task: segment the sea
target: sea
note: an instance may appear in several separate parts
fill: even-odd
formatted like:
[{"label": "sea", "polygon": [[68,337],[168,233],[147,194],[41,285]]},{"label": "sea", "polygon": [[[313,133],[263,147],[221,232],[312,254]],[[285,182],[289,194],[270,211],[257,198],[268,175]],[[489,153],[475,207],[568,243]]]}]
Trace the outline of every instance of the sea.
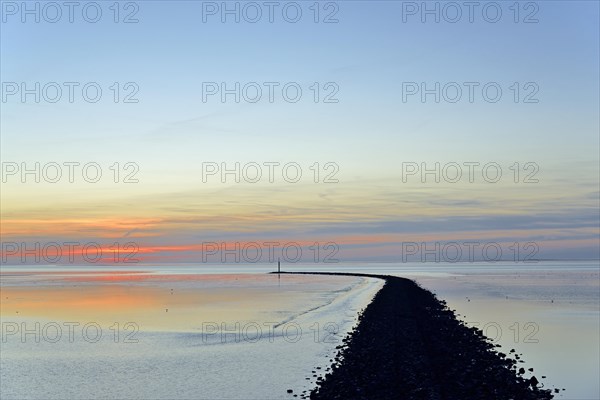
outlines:
[{"label": "sea", "polygon": [[[294,399],[308,393],[327,372],[344,338],[358,322],[358,316],[384,284],[381,279],[350,276],[270,274],[277,266],[262,264],[205,264],[137,265],[127,267],[111,265],[34,265],[2,266],[0,270],[0,351],[0,399]],[[573,400],[600,399],[600,268],[597,261],[541,261],[530,263],[354,263],[281,265],[283,271],[361,273],[401,276],[413,279],[445,301],[466,324],[480,328],[501,352],[518,354],[528,375],[534,376],[547,388],[557,391],[556,398]]]}]

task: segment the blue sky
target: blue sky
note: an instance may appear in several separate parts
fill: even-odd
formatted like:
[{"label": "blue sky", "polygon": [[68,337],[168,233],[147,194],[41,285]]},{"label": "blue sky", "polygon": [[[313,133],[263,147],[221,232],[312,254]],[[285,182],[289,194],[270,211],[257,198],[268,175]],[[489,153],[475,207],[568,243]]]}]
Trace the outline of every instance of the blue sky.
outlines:
[{"label": "blue sky", "polygon": [[[76,16],[76,23],[23,23],[10,14],[1,25],[1,82],[97,82],[104,89],[102,101],[91,105],[77,98],[74,103],[20,102],[17,95],[2,103],[2,162],[96,161],[107,167],[116,161],[138,163],[140,183],[128,186],[102,182],[92,187],[84,182],[56,185],[9,182],[4,185],[2,215],[9,223],[5,235],[25,240],[48,238],[34,228],[39,218],[59,225],[59,237],[77,235],[81,221],[131,219],[126,226],[101,234],[105,221],[90,232],[92,238],[126,234],[139,218],[140,243],[153,244],[189,243],[198,231],[223,239],[237,228],[256,237],[277,235],[308,240],[320,231],[341,242],[354,235],[364,235],[365,224],[372,227],[367,234],[391,234],[385,227],[394,221],[403,226],[404,238],[421,234],[424,226],[433,241],[440,231],[435,222],[445,215],[453,217],[444,227],[461,239],[473,231],[472,218],[488,221],[482,229],[508,231],[522,240],[526,235],[541,241],[559,234],[563,243],[552,243],[553,254],[573,255],[582,246],[586,259],[597,255],[599,154],[599,72],[598,3],[591,1],[538,1],[537,23],[514,23],[510,2],[499,2],[504,15],[498,23],[488,23],[476,11],[474,23],[420,22],[418,15],[402,22],[403,1],[336,1],[338,24],[313,23],[309,2],[300,2],[304,17],[296,24],[286,23],[277,12],[275,23],[221,23],[217,15],[202,23],[202,1],[142,1],[134,24],[113,23],[109,2],[102,2],[103,18],[93,25]],[[328,186],[305,183],[292,187],[283,181],[270,185],[203,184],[199,179],[202,161],[231,162],[295,161],[306,167],[317,161],[338,163],[340,183]],[[538,164],[540,184],[525,186],[504,179],[496,186],[461,181],[457,184],[401,184],[402,162],[500,162],[505,173],[514,162]],[[273,103],[202,101],[202,82],[227,82],[230,86],[235,82],[297,82],[304,90],[299,103],[286,103],[278,95]],[[475,102],[420,102],[416,96],[402,102],[403,82],[460,82],[496,82],[504,91],[498,103],[484,102],[477,90]],[[137,104],[112,103],[109,87],[115,82],[137,84]],[[313,103],[309,86],[336,83],[338,103]],[[519,81],[521,97],[528,93],[523,84],[535,83],[538,103],[513,102],[510,86]],[[190,231],[169,222],[174,216],[194,222],[199,214],[223,220],[217,225],[205,221],[188,224]],[[288,216],[291,210],[308,217],[305,222]],[[504,240],[510,233],[490,234],[490,240]],[[532,11],[521,1],[520,18]],[[262,210],[271,210],[278,216],[266,218]],[[537,230],[547,220],[545,236]],[[234,208],[226,204],[234,197],[238,203]],[[63,231],[65,219],[74,225]],[[239,215],[249,222],[239,225]],[[385,241],[405,240],[389,236]]]}]

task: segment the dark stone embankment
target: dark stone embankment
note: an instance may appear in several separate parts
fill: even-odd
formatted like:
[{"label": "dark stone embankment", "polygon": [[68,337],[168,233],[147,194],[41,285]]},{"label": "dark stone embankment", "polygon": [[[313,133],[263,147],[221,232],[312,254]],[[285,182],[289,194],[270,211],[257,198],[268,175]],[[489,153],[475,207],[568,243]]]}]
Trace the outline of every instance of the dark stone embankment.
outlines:
[{"label": "dark stone embankment", "polygon": [[385,284],[360,316],[356,329],[344,340],[335,359],[331,370],[310,394],[310,399],[334,400],[369,399],[478,400],[511,399],[518,400],[541,399],[553,399],[551,391],[540,388],[536,377],[524,378],[524,369],[519,367],[519,362],[498,351],[479,329],[469,327],[457,319],[453,311],[448,308],[443,300],[439,300],[429,291],[418,286],[414,281],[398,277],[361,274],[342,274],[385,279]]}]

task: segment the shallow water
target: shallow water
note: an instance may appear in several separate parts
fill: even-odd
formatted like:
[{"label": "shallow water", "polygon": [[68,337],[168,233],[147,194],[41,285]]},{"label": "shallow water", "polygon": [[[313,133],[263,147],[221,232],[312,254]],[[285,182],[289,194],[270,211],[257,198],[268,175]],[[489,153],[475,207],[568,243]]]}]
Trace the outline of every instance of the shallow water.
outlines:
[{"label": "shallow water", "polygon": [[[104,335],[97,344],[82,339],[80,325],[72,344],[66,338],[56,343],[33,343],[31,334],[23,344],[19,335],[12,335],[2,344],[2,398],[291,398],[286,392],[289,387],[296,395],[315,386],[312,371],[323,372],[341,337],[355,322],[356,313],[367,304],[382,282],[351,277],[309,276],[263,275],[273,269],[272,265],[202,265],[148,266],[131,269],[108,267],[92,270],[88,267],[3,267],[1,276],[2,300],[0,312],[2,322],[95,321],[103,328]],[[497,263],[463,264],[374,264],[286,265],[284,270],[347,272],[397,275],[412,278],[447,301],[464,321],[479,327],[507,353],[513,348],[524,356],[524,368],[535,368],[533,374],[548,388],[560,388],[557,399],[600,399],[599,377],[600,373],[600,277],[596,262],[539,262],[530,264]],[[124,327],[129,320],[137,323],[140,329],[133,337],[139,343],[125,343],[126,335],[133,332],[132,326]],[[202,334],[203,323],[217,323],[216,334]],[[293,324],[302,327],[302,337],[295,343]],[[221,321],[226,323],[225,329],[233,332],[221,337]],[[262,328],[260,339],[255,342],[257,329],[254,321]],[[115,322],[119,323],[119,340],[115,343]],[[269,326],[277,326],[270,341]],[[331,335],[327,329],[337,328],[339,332]],[[289,323],[287,335],[281,331]],[[33,376],[26,383],[22,376]]]},{"label": "shallow water", "polygon": [[482,272],[456,275],[449,278],[416,277],[418,282],[436,293],[438,297],[447,300],[449,307],[457,310],[462,320],[483,330],[506,353],[513,349],[522,354],[525,369],[534,368],[533,374],[528,372],[527,376],[535,375],[546,387],[560,390],[555,398],[579,400],[600,398],[600,317],[599,298],[600,294],[598,270],[593,268],[568,271],[554,269],[544,270],[522,270],[499,273]]},{"label": "shallow water", "polygon": [[18,398],[52,399],[79,398],[124,398],[157,399],[196,398],[227,399],[244,398],[269,399],[292,398],[286,391],[291,388],[296,395],[312,388],[317,376],[323,375],[342,338],[356,322],[357,315],[382,285],[382,280],[351,277],[332,277],[272,275],[210,275],[126,273],[34,273],[30,271],[25,274],[4,274],[2,282],[2,318],[1,399]]}]

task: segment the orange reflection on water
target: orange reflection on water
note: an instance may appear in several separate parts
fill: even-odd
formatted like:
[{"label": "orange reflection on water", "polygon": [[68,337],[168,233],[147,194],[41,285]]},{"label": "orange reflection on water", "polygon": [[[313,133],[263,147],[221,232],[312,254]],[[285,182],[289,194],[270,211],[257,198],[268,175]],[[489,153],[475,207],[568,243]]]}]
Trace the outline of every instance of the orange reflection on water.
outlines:
[{"label": "orange reflection on water", "polygon": [[286,277],[286,290],[278,287],[278,276],[238,275],[157,275],[142,273],[103,273],[76,273],[65,276],[44,273],[43,283],[14,286],[3,286],[1,290],[0,315],[4,321],[14,318],[21,318],[62,322],[78,322],[82,324],[94,322],[107,327],[115,323],[135,322],[142,330],[161,331],[200,331],[204,322],[231,322],[261,320],[265,316],[296,308],[300,304],[304,307],[311,307],[306,302],[305,284],[313,282],[314,278],[300,277]]}]

